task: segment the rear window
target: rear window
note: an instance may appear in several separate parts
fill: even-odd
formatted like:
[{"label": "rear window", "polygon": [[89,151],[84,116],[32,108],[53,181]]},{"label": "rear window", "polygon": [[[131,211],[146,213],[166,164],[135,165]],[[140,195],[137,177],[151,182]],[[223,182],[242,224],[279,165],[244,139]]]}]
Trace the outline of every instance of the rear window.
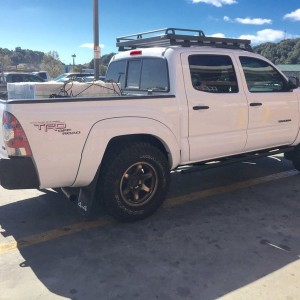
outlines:
[{"label": "rear window", "polygon": [[126,59],[112,62],[109,66],[106,76],[106,81],[116,82],[120,83],[123,90],[129,90],[152,91],[165,92],[169,91],[169,84],[167,63],[165,59],[161,58],[141,58],[139,59]]},{"label": "rear window", "polygon": [[106,81],[112,81],[110,82],[120,83],[122,88],[124,88],[125,82],[125,76],[127,61],[125,60],[119,60],[121,61],[117,61],[110,63],[109,67],[107,71],[106,77]]}]

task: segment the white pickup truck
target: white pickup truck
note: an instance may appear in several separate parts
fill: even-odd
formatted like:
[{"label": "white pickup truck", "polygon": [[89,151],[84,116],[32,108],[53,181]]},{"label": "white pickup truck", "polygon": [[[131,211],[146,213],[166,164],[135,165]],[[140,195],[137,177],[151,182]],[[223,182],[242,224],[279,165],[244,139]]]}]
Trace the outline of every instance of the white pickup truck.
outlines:
[{"label": "white pickup truck", "polygon": [[206,37],[201,31],[169,28],[159,31],[155,31],[118,38],[117,42],[120,52],[112,58],[106,76],[106,81],[119,83],[120,92],[117,96],[88,98],[63,96],[46,99],[0,101],[1,128],[0,133],[0,184],[7,189],[40,188],[62,188],[65,193],[76,202],[79,210],[86,216],[90,215],[100,203],[112,216],[121,221],[133,221],[144,218],[154,212],[166,197],[170,179],[170,171],[188,164],[192,170],[213,161],[234,161],[241,159],[284,152],[287,159],[291,159],[296,168],[300,170],[300,100],[299,79],[287,78],[269,61],[251,51],[250,41],[244,40]]}]

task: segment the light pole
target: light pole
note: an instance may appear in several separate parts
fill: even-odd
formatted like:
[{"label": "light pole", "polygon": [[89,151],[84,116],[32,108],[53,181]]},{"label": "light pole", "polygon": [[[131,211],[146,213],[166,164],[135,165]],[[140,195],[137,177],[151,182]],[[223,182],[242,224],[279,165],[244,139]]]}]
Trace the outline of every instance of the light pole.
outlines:
[{"label": "light pole", "polygon": [[99,79],[99,73],[100,57],[99,38],[99,27],[98,8],[98,0],[94,0],[94,7],[93,11],[94,19],[94,79],[97,80]]}]

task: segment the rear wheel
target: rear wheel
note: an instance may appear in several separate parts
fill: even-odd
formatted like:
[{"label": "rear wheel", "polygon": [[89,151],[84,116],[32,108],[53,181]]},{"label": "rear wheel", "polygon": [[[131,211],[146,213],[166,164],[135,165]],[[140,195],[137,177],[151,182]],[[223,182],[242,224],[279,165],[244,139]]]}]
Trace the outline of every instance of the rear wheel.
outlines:
[{"label": "rear wheel", "polygon": [[126,145],[123,149],[115,151],[111,151],[105,159],[104,164],[101,170],[100,180],[101,192],[105,206],[110,214],[119,221],[134,221],[142,219],[152,214],[161,204],[166,196],[170,179],[170,170],[166,156],[156,147],[148,143],[142,142],[135,142],[130,145]]}]

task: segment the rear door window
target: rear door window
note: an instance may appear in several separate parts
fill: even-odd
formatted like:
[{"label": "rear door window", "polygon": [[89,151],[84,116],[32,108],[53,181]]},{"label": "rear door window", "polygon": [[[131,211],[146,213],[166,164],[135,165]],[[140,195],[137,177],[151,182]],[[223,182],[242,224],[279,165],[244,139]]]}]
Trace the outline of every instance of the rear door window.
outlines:
[{"label": "rear door window", "polygon": [[230,57],[225,55],[200,55],[193,55],[189,56],[189,64],[192,83],[193,87],[197,90],[204,92],[213,93],[238,93],[238,87],[236,75],[232,61]]}]

